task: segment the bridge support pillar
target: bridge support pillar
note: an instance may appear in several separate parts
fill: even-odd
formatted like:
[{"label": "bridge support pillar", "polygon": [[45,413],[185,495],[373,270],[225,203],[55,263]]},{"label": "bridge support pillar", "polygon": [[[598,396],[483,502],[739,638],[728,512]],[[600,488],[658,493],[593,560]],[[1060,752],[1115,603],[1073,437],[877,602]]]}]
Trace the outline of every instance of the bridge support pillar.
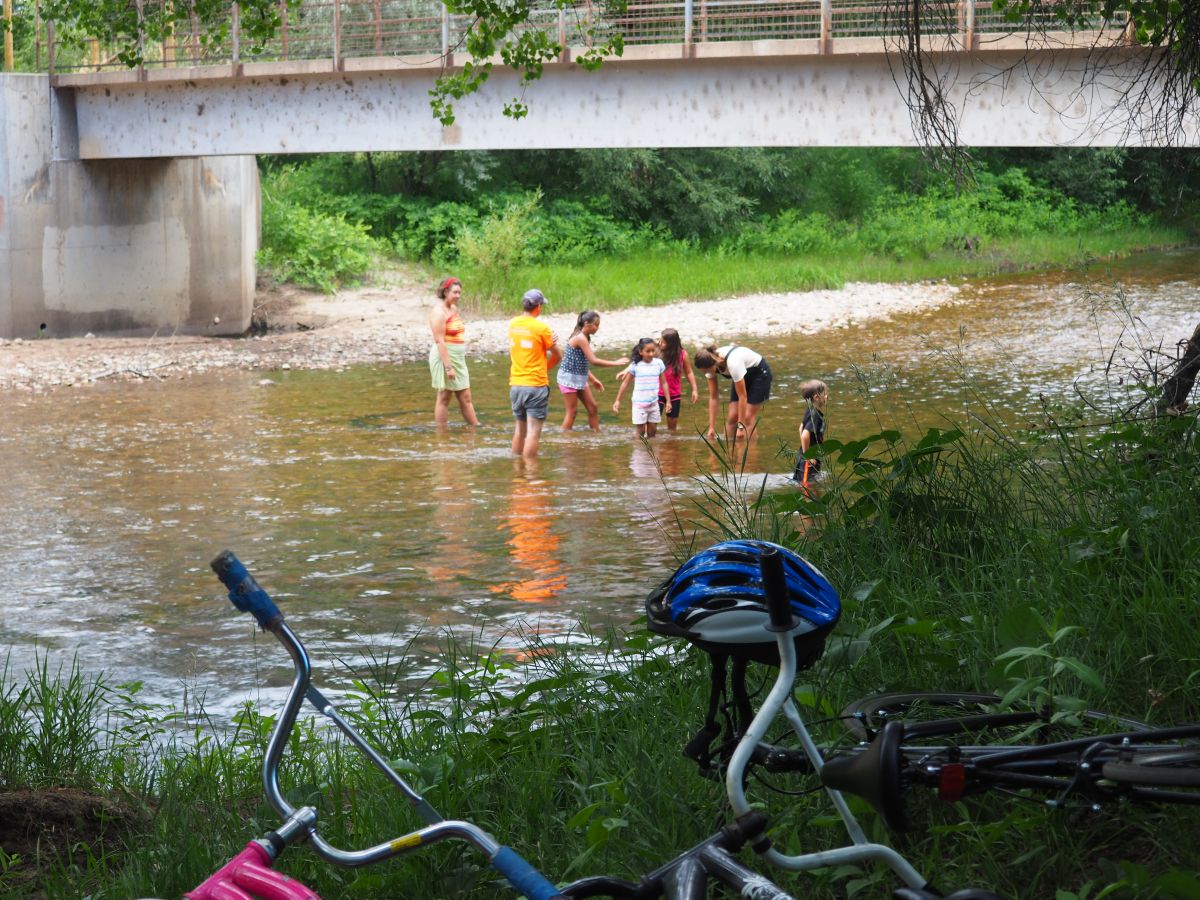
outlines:
[{"label": "bridge support pillar", "polygon": [[254,295],[259,218],[259,183],[253,156],[107,160],[61,159],[70,152],[74,136],[62,134],[64,110],[53,110],[47,75],[4,75],[0,77],[0,338],[64,337],[88,334],[240,334],[249,327]]}]

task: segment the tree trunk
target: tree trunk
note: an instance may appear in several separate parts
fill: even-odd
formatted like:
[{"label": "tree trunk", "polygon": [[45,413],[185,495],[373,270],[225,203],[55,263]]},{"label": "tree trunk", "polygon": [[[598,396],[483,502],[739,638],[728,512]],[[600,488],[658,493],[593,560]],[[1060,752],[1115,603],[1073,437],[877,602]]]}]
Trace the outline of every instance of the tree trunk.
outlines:
[{"label": "tree trunk", "polygon": [[1163,393],[1157,408],[1160,413],[1176,414],[1184,412],[1188,406],[1188,400],[1200,370],[1200,325],[1198,325],[1190,339],[1185,342],[1182,354],[1172,375],[1164,382]]}]

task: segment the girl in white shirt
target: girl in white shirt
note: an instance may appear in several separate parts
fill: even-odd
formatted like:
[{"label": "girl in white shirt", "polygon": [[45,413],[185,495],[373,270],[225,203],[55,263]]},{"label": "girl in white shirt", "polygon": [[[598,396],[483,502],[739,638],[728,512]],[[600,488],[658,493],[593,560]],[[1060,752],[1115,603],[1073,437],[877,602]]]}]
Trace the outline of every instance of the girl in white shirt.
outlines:
[{"label": "girl in white shirt", "polygon": [[628,387],[633,386],[632,401],[632,418],[638,437],[646,438],[655,436],[661,416],[658,400],[659,393],[666,394],[665,365],[657,355],[658,345],[652,338],[642,338],[635,347],[632,356],[634,360],[621,376],[628,374],[632,377],[622,379],[613,407],[613,413],[618,412],[621,399]]},{"label": "girl in white shirt", "polygon": [[715,440],[715,429],[719,405],[719,388],[718,377],[727,378],[732,382],[725,428],[725,439],[734,444],[739,433],[748,437],[754,432],[760,409],[769,398],[772,375],[770,368],[764,357],[748,348],[730,344],[719,348],[711,346],[697,352],[693,361],[694,367],[705,375],[709,391],[709,422],[707,437]]}]

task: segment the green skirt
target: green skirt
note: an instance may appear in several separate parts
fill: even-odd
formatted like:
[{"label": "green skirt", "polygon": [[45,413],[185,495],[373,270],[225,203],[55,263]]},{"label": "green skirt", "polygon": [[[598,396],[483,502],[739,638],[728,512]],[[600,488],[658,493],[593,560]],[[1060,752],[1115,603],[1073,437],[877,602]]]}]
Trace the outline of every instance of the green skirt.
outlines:
[{"label": "green skirt", "polygon": [[437,349],[437,344],[431,345],[429,356],[429,363],[432,385],[435,390],[443,390],[458,391],[470,388],[469,374],[466,361],[465,344],[447,343],[446,347],[455,372],[456,378],[448,383],[445,374],[445,370]]}]

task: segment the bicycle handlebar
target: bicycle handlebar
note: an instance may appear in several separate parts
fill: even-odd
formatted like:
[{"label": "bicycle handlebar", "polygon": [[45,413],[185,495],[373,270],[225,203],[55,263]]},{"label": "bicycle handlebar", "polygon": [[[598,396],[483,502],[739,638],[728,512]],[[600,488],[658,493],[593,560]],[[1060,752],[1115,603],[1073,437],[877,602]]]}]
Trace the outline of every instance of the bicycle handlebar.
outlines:
[{"label": "bicycle handlebar", "polygon": [[557,887],[547,879],[523,858],[509,847],[503,846],[491,859],[491,866],[502,874],[515,889],[530,900],[552,900],[563,897]]},{"label": "bicycle handlebar", "polygon": [[223,584],[228,588],[230,601],[238,610],[251,613],[256,619],[263,630],[270,630],[273,623],[284,618],[278,608],[270,597],[261,587],[247,569],[230,550],[224,550],[209,564]]},{"label": "bicycle handlebar", "polygon": [[228,590],[231,603],[240,611],[252,614],[262,629],[272,631],[291,655],[296,669],[296,678],[270,738],[264,762],[263,780],[267,794],[277,812],[287,817],[297,814],[279,790],[278,779],[279,760],[301,705],[306,696],[325,715],[401,790],[426,821],[426,827],[402,838],[361,851],[345,851],[330,845],[317,833],[315,819],[294,832],[293,839],[308,838],[317,854],[333,864],[353,867],[380,861],[447,838],[465,840],[488,855],[491,866],[508,880],[513,887],[530,900],[551,900],[562,896],[557,888],[530,864],[510,848],[502,846],[483,830],[469,822],[443,820],[358,734],[311,685],[307,654],[299,640],[284,623],[282,614],[272,599],[231,551],[225,549],[210,563],[211,567]]}]

